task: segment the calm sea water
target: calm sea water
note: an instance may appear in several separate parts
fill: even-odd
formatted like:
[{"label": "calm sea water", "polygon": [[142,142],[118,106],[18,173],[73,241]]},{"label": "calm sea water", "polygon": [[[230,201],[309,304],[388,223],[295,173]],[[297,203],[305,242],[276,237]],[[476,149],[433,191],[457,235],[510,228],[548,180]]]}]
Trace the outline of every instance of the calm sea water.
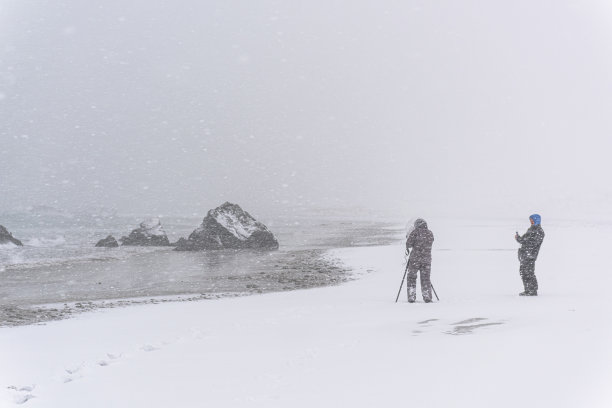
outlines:
[{"label": "calm sea water", "polygon": [[[280,250],[271,252],[220,250],[201,252],[178,252],[168,248],[123,247],[117,248],[94,248],[95,242],[109,234],[118,238],[129,233],[144,218],[112,215],[93,216],[84,214],[70,214],[49,210],[41,210],[1,215],[0,222],[24,243],[24,247],[0,246],[0,325],[19,324],[48,320],[45,316],[26,313],[36,305],[86,302],[184,295],[206,298],[279,291],[335,284],[347,279],[347,271],[340,265],[322,255],[326,249],[344,247],[389,244],[403,235],[392,223],[364,219],[354,220],[343,217],[312,214],[263,220],[280,242]],[[162,224],[171,242],[187,236],[201,223],[201,218],[163,217]]]}]

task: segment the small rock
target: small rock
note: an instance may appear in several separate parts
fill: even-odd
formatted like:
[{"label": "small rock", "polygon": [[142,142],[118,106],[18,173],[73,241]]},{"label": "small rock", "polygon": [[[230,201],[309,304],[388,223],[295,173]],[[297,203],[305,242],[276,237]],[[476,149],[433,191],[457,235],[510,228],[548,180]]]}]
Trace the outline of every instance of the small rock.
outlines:
[{"label": "small rock", "polygon": [[10,243],[19,246],[23,246],[22,242],[19,240],[13,237],[12,235],[4,226],[0,225],[0,245],[8,244]]},{"label": "small rock", "polygon": [[115,238],[111,235],[109,235],[105,238],[100,240],[95,246],[96,247],[101,247],[114,248],[119,246],[119,244]]},{"label": "small rock", "polygon": [[170,246],[170,243],[166,234],[161,225],[159,218],[152,218],[142,222],[138,228],[133,230],[128,237],[122,237],[120,240],[122,245],[131,246]]}]

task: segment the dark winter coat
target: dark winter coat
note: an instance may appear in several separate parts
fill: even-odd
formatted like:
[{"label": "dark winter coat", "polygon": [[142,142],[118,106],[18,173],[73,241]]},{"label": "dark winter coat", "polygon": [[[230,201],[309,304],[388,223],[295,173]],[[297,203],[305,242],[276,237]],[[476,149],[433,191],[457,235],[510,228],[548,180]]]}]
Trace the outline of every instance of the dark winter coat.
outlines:
[{"label": "dark winter coat", "polygon": [[[406,250],[410,252],[409,263],[431,263],[432,256],[431,255],[432,247],[434,240],[433,233],[428,229],[427,224],[424,220],[418,219],[415,223],[415,228],[409,235],[406,242]],[[409,251],[412,247],[412,252]]]},{"label": "dark winter coat", "polygon": [[521,245],[518,251],[519,262],[528,261],[534,261],[536,260],[545,235],[541,225],[532,225],[522,237],[517,234],[516,239]]}]

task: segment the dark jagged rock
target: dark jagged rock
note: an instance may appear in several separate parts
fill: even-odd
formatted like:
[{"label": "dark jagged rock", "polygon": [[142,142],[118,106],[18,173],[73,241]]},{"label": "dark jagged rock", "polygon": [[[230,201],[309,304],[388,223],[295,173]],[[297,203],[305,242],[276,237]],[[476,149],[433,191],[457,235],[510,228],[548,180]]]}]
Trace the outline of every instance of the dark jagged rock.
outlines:
[{"label": "dark jagged rock", "polygon": [[170,243],[166,234],[164,231],[158,218],[152,218],[141,223],[139,228],[132,231],[128,237],[122,237],[120,240],[122,245],[131,246],[170,246]]},{"label": "dark jagged rock", "polygon": [[23,245],[21,241],[13,237],[12,235],[4,226],[0,225],[0,245],[11,243],[18,246],[23,246]]},{"label": "dark jagged rock", "polygon": [[119,246],[118,242],[117,241],[112,235],[108,235],[105,239],[101,239],[95,246],[96,247],[101,247],[114,248]]},{"label": "dark jagged rock", "polygon": [[170,246],[171,246],[175,247],[188,245],[188,240],[182,237],[181,236],[178,241],[170,244]]},{"label": "dark jagged rock", "polygon": [[176,250],[183,251],[218,249],[266,249],[271,250],[278,249],[279,245],[277,240],[264,224],[255,220],[251,215],[241,209],[238,205],[227,202],[221,206],[209,211],[201,226],[192,232],[189,237],[178,241]]}]

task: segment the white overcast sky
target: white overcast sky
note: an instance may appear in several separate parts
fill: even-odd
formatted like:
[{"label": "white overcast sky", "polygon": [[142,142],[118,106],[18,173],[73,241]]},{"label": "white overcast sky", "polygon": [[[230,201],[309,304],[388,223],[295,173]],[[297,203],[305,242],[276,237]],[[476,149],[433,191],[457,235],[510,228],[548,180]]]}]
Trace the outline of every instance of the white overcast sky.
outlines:
[{"label": "white overcast sky", "polygon": [[539,211],[546,214],[597,212],[612,204],[610,181],[612,141],[612,8],[607,1],[384,1],[344,0],[275,1],[271,0],[167,1],[92,0],[88,1],[0,0],[0,212],[39,203],[69,209],[103,206],[130,213],[155,214],[201,213],[228,200],[259,214],[299,205],[392,209],[405,214],[461,214],[514,215]]}]

